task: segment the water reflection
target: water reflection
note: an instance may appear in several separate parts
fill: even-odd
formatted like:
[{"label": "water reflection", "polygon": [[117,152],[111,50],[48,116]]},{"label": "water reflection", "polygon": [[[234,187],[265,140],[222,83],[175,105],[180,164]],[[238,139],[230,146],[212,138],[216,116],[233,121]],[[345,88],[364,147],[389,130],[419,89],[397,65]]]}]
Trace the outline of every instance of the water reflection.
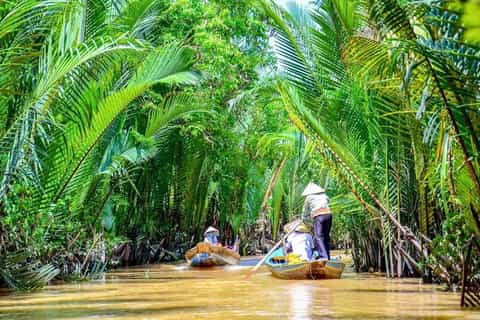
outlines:
[{"label": "water reflection", "polygon": [[301,283],[293,283],[289,288],[289,312],[292,317],[291,319],[300,320],[304,320],[311,319],[312,311],[312,286]]},{"label": "water reflection", "polygon": [[320,281],[289,281],[272,278],[268,271],[262,268],[250,281],[243,277],[248,269],[235,268],[202,270],[193,270],[178,266],[154,265],[147,268],[140,267],[115,271],[96,281],[56,285],[35,293],[12,294],[0,297],[0,320],[70,320],[109,319],[113,320],[166,319],[178,320],[189,319],[371,319],[480,319],[480,312],[466,312],[458,307],[459,298],[457,294],[442,292],[436,286],[422,285],[417,279],[390,280],[366,275],[357,275],[348,270],[343,279]]}]

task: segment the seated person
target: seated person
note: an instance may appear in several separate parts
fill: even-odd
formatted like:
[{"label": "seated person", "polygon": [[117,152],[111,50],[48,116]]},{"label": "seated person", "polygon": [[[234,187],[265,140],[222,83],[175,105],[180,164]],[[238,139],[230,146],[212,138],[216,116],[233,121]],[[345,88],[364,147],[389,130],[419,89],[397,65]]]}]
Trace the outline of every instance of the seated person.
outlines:
[{"label": "seated person", "polygon": [[220,245],[218,238],[219,236],[219,230],[211,226],[209,226],[205,232],[204,235],[204,242],[206,242],[212,245]]},{"label": "seated person", "polygon": [[292,250],[292,253],[299,255],[302,260],[310,261],[312,258],[313,239],[309,231],[307,226],[303,223],[297,226],[294,232],[287,237],[287,250]]}]

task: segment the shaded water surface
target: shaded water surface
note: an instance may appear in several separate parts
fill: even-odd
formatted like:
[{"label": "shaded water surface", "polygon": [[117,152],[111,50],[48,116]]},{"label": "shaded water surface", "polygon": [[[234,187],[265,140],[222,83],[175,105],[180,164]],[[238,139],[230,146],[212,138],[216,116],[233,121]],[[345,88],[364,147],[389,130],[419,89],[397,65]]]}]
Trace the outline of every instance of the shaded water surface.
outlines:
[{"label": "shaded water surface", "polygon": [[104,279],[81,283],[54,285],[36,293],[0,295],[0,319],[16,320],[35,319],[69,320],[104,319],[126,320],[143,319],[295,319],[480,319],[480,312],[462,311],[459,307],[459,295],[441,291],[438,286],[422,285],[420,279],[387,280],[382,277],[354,273],[347,270],[341,280],[307,281],[289,281],[272,278],[266,268],[261,270],[249,280],[245,280],[246,267],[232,267],[224,269],[192,270],[183,266],[161,265],[116,270],[105,275]]}]

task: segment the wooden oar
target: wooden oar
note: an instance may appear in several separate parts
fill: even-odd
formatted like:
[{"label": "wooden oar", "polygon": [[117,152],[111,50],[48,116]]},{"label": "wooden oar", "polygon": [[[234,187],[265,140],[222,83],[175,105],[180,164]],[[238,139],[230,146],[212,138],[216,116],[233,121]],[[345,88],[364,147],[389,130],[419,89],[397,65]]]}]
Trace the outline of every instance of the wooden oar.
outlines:
[{"label": "wooden oar", "polygon": [[298,227],[302,222],[301,218],[284,236],[280,239],[264,257],[245,275],[247,279],[251,277],[259,268],[268,258],[280,245],[290,234],[294,232],[297,227]]}]

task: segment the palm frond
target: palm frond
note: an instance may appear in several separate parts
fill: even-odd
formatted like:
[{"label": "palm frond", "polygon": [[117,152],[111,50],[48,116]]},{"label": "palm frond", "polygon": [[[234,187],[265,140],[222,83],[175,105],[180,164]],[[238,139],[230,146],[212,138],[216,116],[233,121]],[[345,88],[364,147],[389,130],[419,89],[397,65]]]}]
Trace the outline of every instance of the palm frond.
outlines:
[{"label": "palm frond", "polygon": [[[198,78],[196,74],[185,71],[191,64],[189,52],[177,47],[169,47],[161,51],[152,53],[138,69],[136,73],[124,88],[115,91],[105,97],[98,105],[98,111],[90,117],[90,126],[84,127],[72,123],[63,128],[63,137],[51,143],[47,152],[50,158],[55,159],[57,171],[49,171],[46,180],[45,194],[54,196],[47,201],[58,199],[67,189],[74,189],[82,183],[84,175],[77,176],[88,162],[91,154],[105,133],[114,123],[131,102],[144,93],[152,85],[160,83],[191,83]],[[78,107],[85,108],[81,103]]]},{"label": "palm frond", "polygon": [[166,99],[164,106],[158,108],[150,112],[145,131],[145,138],[153,137],[159,134],[161,130],[166,130],[168,125],[181,118],[200,113],[210,113],[210,111],[193,103],[192,97],[185,95],[176,95]]}]

